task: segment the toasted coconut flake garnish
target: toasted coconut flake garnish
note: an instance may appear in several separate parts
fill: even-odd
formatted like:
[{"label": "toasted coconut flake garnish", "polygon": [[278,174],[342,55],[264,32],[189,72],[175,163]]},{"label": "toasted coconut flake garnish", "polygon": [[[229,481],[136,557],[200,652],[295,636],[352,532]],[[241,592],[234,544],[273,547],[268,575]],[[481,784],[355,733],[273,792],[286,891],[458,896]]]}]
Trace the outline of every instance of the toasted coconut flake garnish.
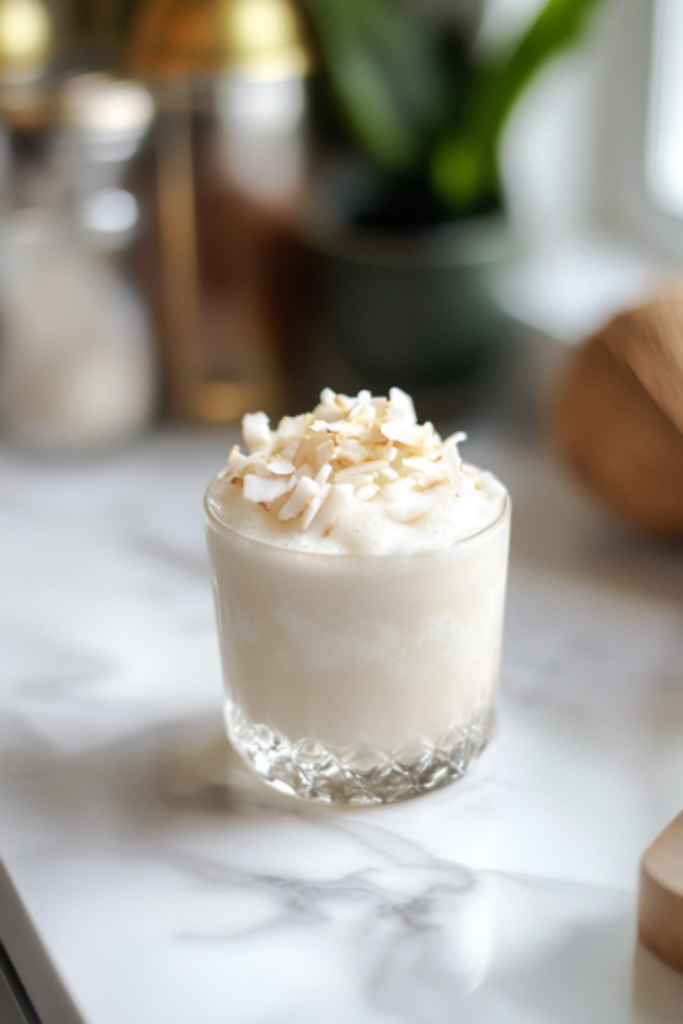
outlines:
[{"label": "toasted coconut flake garnish", "polygon": [[294,472],[295,468],[294,464],[291,461],[280,456],[277,456],[269,460],[267,464],[267,469],[270,474],[280,476],[289,476]]},{"label": "toasted coconut flake garnish", "polygon": [[272,437],[269,423],[269,419],[265,413],[261,412],[246,414],[242,420],[242,430],[243,436],[246,446],[250,453],[259,452],[268,449],[271,444]]},{"label": "toasted coconut flake garnish", "polygon": [[321,486],[325,484],[328,480],[333,471],[333,469],[330,463],[325,463],[321,468],[315,477],[316,482]]},{"label": "toasted coconut flake garnish", "polygon": [[367,449],[358,439],[354,438],[344,437],[340,441],[336,448],[336,457],[344,459],[352,463],[359,463],[367,460]]},{"label": "toasted coconut flake garnish", "polygon": [[356,419],[366,408],[371,403],[371,393],[366,390],[361,390],[358,395],[355,401],[352,405],[347,414],[347,418],[350,420]]},{"label": "toasted coconut flake garnish", "polygon": [[307,430],[314,417],[309,414],[303,414],[295,417],[285,416],[280,420],[276,433],[283,438],[302,438],[306,436]]},{"label": "toasted coconut flake garnish", "polygon": [[319,470],[332,459],[335,449],[334,440],[329,439],[320,444],[316,449],[316,468]]},{"label": "toasted coconut flake garnish", "polygon": [[449,472],[455,489],[455,494],[460,494],[462,486],[462,465],[457,446],[458,442],[467,436],[463,434],[453,434],[443,442],[443,461]]},{"label": "toasted coconut flake garnish", "polygon": [[443,442],[430,423],[418,424],[411,397],[394,387],[387,398],[374,397],[366,390],[354,398],[324,388],[314,412],[281,419],[276,430],[272,430],[264,413],[247,414],[242,422],[247,456],[235,446],[231,452],[223,476],[244,488],[245,499],[258,503],[285,522],[298,518],[301,530],[311,527],[326,536],[351,500],[368,501],[382,494],[387,502],[387,514],[393,521],[409,524],[425,516],[432,506],[423,492],[445,483],[458,494],[462,485],[462,466],[457,446],[466,436],[458,432]]},{"label": "toasted coconut flake garnish", "polygon": [[[411,423],[416,423],[417,419],[412,398],[400,388],[392,388],[389,392],[389,410],[395,410],[408,419]],[[391,414],[388,418],[394,418]]]},{"label": "toasted coconut flake garnish", "polygon": [[240,452],[239,448],[236,444],[231,450],[228,459],[227,468],[228,474],[237,475],[241,473],[248,463],[248,458]]},{"label": "toasted coconut flake garnish", "polygon": [[279,519],[284,522],[301,514],[311,500],[319,490],[318,484],[311,478],[307,476],[299,479],[293,492],[289,500],[279,512]]},{"label": "toasted coconut flake garnish", "polygon": [[351,465],[343,470],[344,475],[365,474],[373,474],[380,470],[388,468],[388,462],[384,459],[380,459]]},{"label": "toasted coconut flake garnish", "polygon": [[383,436],[390,440],[395,441],[407,446],[419,448],[423,443],[425,439],[425,433],[424,426],[412,423],[405,417],[401,417],[387,422],[382,425],[380,429]]},{"label": "toasted coconut flake garnish", "polygon": [[374,479],[373,474],[367,473],[359,473],[355,472],[351,469],[340,471],[335,474],[335,482],[340,483],[349,483],[356,487],[372,483]]},{"label": "toasted coconut flake garnish", "polygon": [[331,492],[331,485],[325,483],[313,497],[304,511],[301,518],[301,529],[306,531]]},{"label": "toasted coconut flake garnish", "polygon": [[419,470],[423,472],[433,472],[433,467],[428,460],[421,456],[408,456],[403,458],[403,465],[412,470]]},{"label": "toasted coconut flake garnish", "polygon": [[270,503],[293,489],[295,481],[291,478],[275,477],[266,477],[250,474],[243,478],[244,482],[244,495],[245,499],[255,503]]},{"label": "toasted coconut flake garnish", "polygon": [[335,484],[330,487],[330,491],[327,499],[315,518],[314,524],[317,533],[323,536],[328,536],[346,507],[353,498],[353,487],[348,484]]}]

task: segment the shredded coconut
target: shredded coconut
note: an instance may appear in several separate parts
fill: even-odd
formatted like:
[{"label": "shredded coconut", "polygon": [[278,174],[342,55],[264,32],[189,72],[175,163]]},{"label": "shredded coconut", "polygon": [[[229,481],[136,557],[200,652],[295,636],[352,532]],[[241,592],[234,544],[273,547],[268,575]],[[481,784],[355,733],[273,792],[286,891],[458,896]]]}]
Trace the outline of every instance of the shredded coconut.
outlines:
[{"label": "shredded coconut", "polygon": [[[467,436],[461,432],[442,441],[431,423],[418,424],[411,397],[398,388],[392,388],[388,398],[372,398],[370,391],[361,391],[355,399],[324,388],[319,405],[310,413],[283,418],[274,432],[265,413],[246,414],[242,422],[244,443],[250,455],[245,457],[236,445],[230,454],[226,476],[230,482],[243,482],[243,499],[259,504],[269,503],[269,510],[282,521],[298,518],[300,530],[309,530],[319,516],[329,532],[350,500],[370,502],[398,480],[405,480],[415,492],[441,485],[451,486],[458,493],[461,483],[461,464],[457,446]],[[396,522],[411,523],[429,513],[431,507],[417,495],[406,494],[397,503],[394,495],[391,517]],[[323,499],[319,492],[325,484],[330,484]],[[332,502],[332,508],[325,513],[325,502]],[[340,492],[341,485],[351,485]]]},{"label": "shredded coconut", "polygon": [[[222,488],[220,509],[233,508],[226,520],[239,529],[272,542],[305,549],[331,550],[327,541],[343,533],[334,550],[420,549],[443,546],[473,533],[497,518],[504,501],[505,489],[489,474],[462,465],[458,446],[467,436],[460,432],[442,440],[430,422],[419,425],[411,397],[397,387],[390,390],[388,397],[373,397],[368,390],[351,397],[324,388],[313,412],[282,418],[275,430],[264,413],[247,414],[242,421],[245,455],[236,444],[230,453],[226,469],[219,476]],[[407,530],[416,534],[412,543]]]}]

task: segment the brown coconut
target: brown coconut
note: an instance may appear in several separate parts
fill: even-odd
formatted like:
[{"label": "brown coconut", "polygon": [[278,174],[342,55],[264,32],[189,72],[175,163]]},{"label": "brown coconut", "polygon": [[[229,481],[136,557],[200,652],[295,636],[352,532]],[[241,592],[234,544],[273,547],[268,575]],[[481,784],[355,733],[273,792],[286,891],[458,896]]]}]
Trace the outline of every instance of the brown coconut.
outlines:
[{"label": "brown coconut", "polygon": [[613,513],[641,532],[665,538],[683,539],[683,287],[664,292],[644,306],[619,314],[573,352],[560,383],[552,412],[552,425],[560,446],[576,472]]}]

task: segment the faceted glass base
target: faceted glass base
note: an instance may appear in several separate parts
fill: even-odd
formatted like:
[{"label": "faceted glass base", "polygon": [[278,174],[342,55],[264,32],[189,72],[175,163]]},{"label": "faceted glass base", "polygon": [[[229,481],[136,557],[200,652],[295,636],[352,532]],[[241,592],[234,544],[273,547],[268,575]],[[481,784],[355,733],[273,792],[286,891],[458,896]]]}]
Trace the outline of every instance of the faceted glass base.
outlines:
[{"label": "faceted glass base", "polygon": [[483,749],[495,732],[495,708],[487,707],[478,710],[468,724],[451,729],[436,745],[423,743],[391,751],[374,750],[366,747],[358,748],[339,754],[331,752],[315,740],[307,739],[292,745],[266,725],[250,725],[240,711],[228,702],[225,713],[228,736],[236,749],[249,766],[266,782],[281,792],[307,799],[329,803],[350,804],[376,804],[394,802],[432,791],[462,776],[471,762]]}]

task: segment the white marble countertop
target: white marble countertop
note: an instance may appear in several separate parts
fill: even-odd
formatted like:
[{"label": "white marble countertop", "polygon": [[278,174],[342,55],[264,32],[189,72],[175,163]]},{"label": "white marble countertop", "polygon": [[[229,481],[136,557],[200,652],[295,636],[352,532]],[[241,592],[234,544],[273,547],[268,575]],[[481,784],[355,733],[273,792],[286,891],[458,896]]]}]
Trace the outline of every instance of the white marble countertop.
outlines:
[{"label": "white marble countertop", "polygon": [[305,806],[267,791],[238,764],[221,733],[221,685],[200,504],[204,484],[225,458],[229,437],[167,430],[104,462],[56,468],[25,460],[8,449],[0,452],[0,856],[0,934],[45,1024],[429,1024],[659,1024],[683,1020],[683,978],[659,963],[635,943],[637,864],[644,847],[683,806],[683,552],[643,544],[621,533],[576,492],[537,441],[510,436],[495,441],[482,432],[466,454],[498,471],[511,487],[515,510],[499,736],[466,779],[434,794],[395,806],[344,811]]}]

